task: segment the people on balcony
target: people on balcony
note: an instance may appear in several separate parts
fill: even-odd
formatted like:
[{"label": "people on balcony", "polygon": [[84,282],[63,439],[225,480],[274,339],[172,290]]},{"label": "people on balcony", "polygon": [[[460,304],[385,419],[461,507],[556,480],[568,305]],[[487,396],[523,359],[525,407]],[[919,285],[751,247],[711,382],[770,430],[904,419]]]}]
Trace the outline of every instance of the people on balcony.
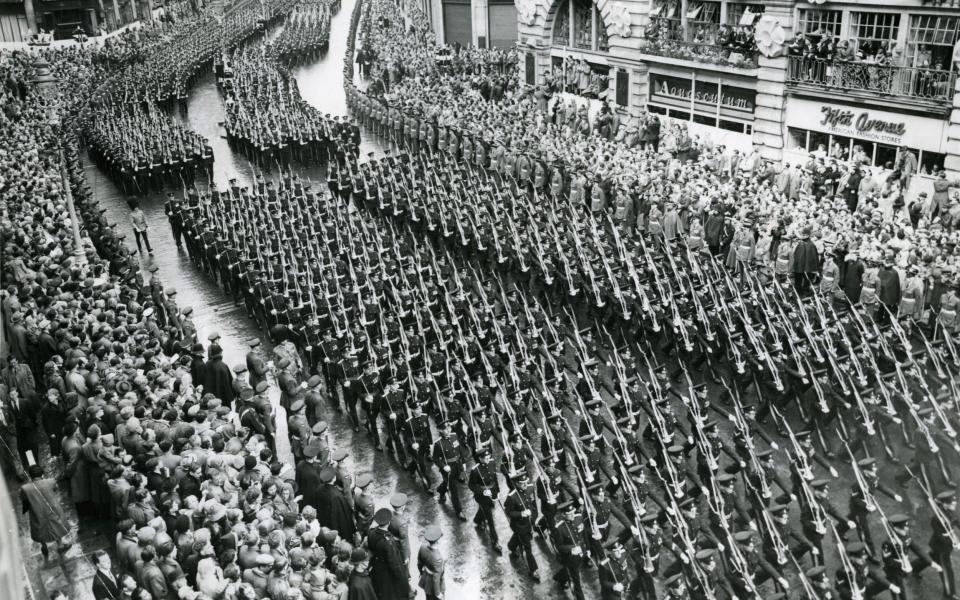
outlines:
[{"label": "people on balcony", "polygon": [[653,54],[689,60],[739,66],[756,66],[755,62],[757,51],[754,27],[750,26],[739,26],[735,28],[727,25],[718,26],[713,23],[689,22],[684,30],[680,20],[656,17],[651,19],[644,35],[646,41],[645,50]]},{"label": "people on balcony", "polygon": [[902,49],[895,42],[877,41],[836,40],[829,33],[819,30],[810,34],[799,32],[787,48],[792,59],[790,69],[790,81],[804,83],[817,83],[850,90],[862,90],[904,96],[948,100],[952,94],[952,73],[941,62],[924,60],[922,47],[915,65],[909,65]]}]

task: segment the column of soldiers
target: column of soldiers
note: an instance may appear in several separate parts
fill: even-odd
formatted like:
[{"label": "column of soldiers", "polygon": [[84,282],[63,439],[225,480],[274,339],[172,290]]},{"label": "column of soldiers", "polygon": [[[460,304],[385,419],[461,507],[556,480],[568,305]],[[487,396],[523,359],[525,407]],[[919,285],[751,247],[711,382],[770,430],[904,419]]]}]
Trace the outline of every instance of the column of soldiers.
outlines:
[{"label": "column of soldiers", "polygon": [[[361,165],[349,159],[330,173],[331,199],[290,175],[246,189],[191,194],[180,212],[187,229],[198,233],[188,248],[231,289],[242,295],[250,313],[267,327],[283,326],[292,332],[326,383],[327,397],[432,491],[435,479],[443,500],[449,494],[459,517],[466,518],[456,473],[475,463],[466,481],[478,507],[474,521],[500,549],[491,513],[500,506],[500,475],[509,491],[502,504],[514,531],[509,550],[526,555],[531,575],[539,575],[529,542],[535,530],[552,538],[563,566],[557,580],[579,589],[579,568],[589,556],[608,585],[628,547],[637,560],[629,578],[609,588],[656,597],[655,573],[680,579],[706,597],[724,587],[745,598],[767,579],[785,589],[787,568],[810,590],[823,583],[824,539],[842,566],[831,585],[881,587],[904,593],[902,567],[911,556],[942,568],[925,548],[905,542],[903,515],[866,517],[857,502],[876,509],[879,483],[863,463],[848,512],[832,506],[828,489],[832,467],[813,448],[836,435],[826,424],[843,424],[839,439],[863,455],[890,444],[889,436],[905,433],[894,415],[917,412],[915,435],[932,435],[947,424],[940,399],[923,393],[924,384],[952,385],[952,375],[941,381],[895,362],[905,340],[882,338],[891,348],[894,378],[857,382],[855,364],[877,353],[861,330],[862,346],[843,347],[850,371],[830,366],[836,355],[810,341],[831,338],[836,348],[857,329],[825,315],[818,335],[804,321],[818,319],[817,299],[797,300],[781,286],[731,278],[712,258],[638,238],[630,248],[644,260],[624,264],[623,292],[593,284],[617,251],[615,226],[594,230],[595,261],[572,262],[590,237],[574,228],[552,239],[574,238],[550,262],[578,266],[536,272],[536,233],[516,233],[523,219],[503,216],[501,224],[478,207],[502,206],[504,214],[533,215],[537,205],[523,207],[524,193],[454,203],[457,189],[486,190],[483,171],[452,160],[441,178],[450,184],[429,183],[429,162],[405,156]],[[754,420],[765,396],[788,395],[808,430],[794,432],[782,408],[767,407],[786,439],[792,466],[790,481],[780,480],[770,459],[778,445]],[[858,571],[859,554],[877,557],[870,532],[878,520],[887,534],[885,571]],[[722,380],[723,393],[712,395],[690,375],[705,365]],[[941,486],[949,472],[944,465],[917,463],[920,480]],[[652,559],[652,536],[675,558],[662,568]],[[585,220],[572,214],[543,220],[543,231]],[[714,415],[734,424],[733,443],[723,444]],[[789,358],[774,352],[775,338],[806,349]],[[947,510],[937,519],[946,541],[954,534]],[[782,516],[797,510],[802,527],[792,529]],[[932,507],[950,501],[927,488]],[[662,354],[676,361],[674,386]],[[950,373],[950,361],[935,352],[930,357]],[[529,479],[535,479],[539,503],[530,501]],[[897,404],[890,408],[872,398],[886,394]],[[529,244],[498,242],[499,237],[529,239]],[[822,349],[824,360],[798,358]],[[851,530],[863,541],[844,544]],[[704,289],[692,294],[694,277]],[[346,210],[350,201],[364,212]]]},{"label": "column of soldiers", "polygon": [[227,98],[225,127],[232,147],[241,151],[260,168],[268,171],[275,167],[284,167],[293,162],[304,164],[325,160],[329,153],[346,154],[359,152],[359,127],[347,119],[323,114],[302,100],[298,91],[296,79],[259,46],[234,50],[224,61],[223,76],[219,78],[221,89]]},{"label": "column of soldiers", "polygon": [[328,0],[317,2],[301,3],[286,16],[283,27],[278,37],[269,44],[266,50],[270,55],[289,65],[299,64],[312,62],[326,53],[329,47],[330,21],[339,8],[339,4],[335,5]]},{"label": "column of soldiers", "polygon": [[218,18],[207,12],[193,14],[182,20],[166,42],[147,47],[142,56],[126,65],[120,73],[106,81],[96,93],[83,122],[84,138],[98,164],[129,194],[144,194],[166,183],[179,184],[179,178],[189,183],[197,172],[210,170],[213,158],[212,149],[205,139],[181,125],[165,111],[177,106],[185,113],[187,91],[216,54],[263,30],[265,21],[282,16],[294,6],[295,0],[276,0],[261,6],[246,6]]}]

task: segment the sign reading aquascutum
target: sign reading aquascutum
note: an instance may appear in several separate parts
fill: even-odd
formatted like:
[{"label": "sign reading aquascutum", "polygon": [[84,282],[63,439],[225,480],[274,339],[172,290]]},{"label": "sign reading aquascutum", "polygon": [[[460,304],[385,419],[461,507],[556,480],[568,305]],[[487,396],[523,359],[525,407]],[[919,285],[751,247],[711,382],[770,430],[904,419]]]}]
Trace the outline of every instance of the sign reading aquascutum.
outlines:
[{"label": "sign reading aquascutum", "polygon": [[868,107],[860,107],[843,104],[819,102],[792,97],[787,101],[786,120],[787,126],[894,146],[901,145],[936,152],[943,152],[942,147],[945,143],[944,136],[946,120],[879,110]]}]

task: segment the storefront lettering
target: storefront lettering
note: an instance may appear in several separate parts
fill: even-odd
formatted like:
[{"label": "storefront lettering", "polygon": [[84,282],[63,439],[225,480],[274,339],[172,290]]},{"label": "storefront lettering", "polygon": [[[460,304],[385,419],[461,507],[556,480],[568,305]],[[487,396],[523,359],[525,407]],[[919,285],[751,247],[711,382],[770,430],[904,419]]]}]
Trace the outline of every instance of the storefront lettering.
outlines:
[{"label": "storefront lettering", "polygon": [[[696,91],[696,93],[692,93],[690,88],[669,85],[666,80],[660,80],[658,89],[656,88],[656,95],[685,100],[690,100],[691,96],[695,102],[710,104],[718,104],[718,99],[716,93]],[[746,98],[733,96],[724,94],[720,101],[721,105],[744,110],[752,111],[754,107],[752,103]]]},{"label": "storefront lettering", "polygon": [[866,135],[873,134],[883,134],[900,137],[906,134],[906,123],[900,122],[888,121],[871,117],[868,111],[860,112],[858,116],[854,111],[822,105],[821,112],[823,116],[820,124],[834,129],[845,128],[853,128],[857,133]]}]

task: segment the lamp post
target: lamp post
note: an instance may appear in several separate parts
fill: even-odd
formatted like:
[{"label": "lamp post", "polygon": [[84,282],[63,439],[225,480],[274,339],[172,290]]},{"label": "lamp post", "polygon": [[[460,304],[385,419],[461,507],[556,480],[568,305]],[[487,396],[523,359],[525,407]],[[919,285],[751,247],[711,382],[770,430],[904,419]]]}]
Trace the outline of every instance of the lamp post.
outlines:
[{"label": "lamp post", "polygon": [[80,234],[79,221],[76,211],[62,146],[62,138],[59,131],[61,124],[59,110],[59,80],[50,71],[49,64],[40,56],[34,64],[37,74],[33,81],[40,95],[44,98],[47,109],[47,122],[58,137],[57,146],[60,173],[74,241],[74,255],[82,265],[85,261],[85,254]]}]

